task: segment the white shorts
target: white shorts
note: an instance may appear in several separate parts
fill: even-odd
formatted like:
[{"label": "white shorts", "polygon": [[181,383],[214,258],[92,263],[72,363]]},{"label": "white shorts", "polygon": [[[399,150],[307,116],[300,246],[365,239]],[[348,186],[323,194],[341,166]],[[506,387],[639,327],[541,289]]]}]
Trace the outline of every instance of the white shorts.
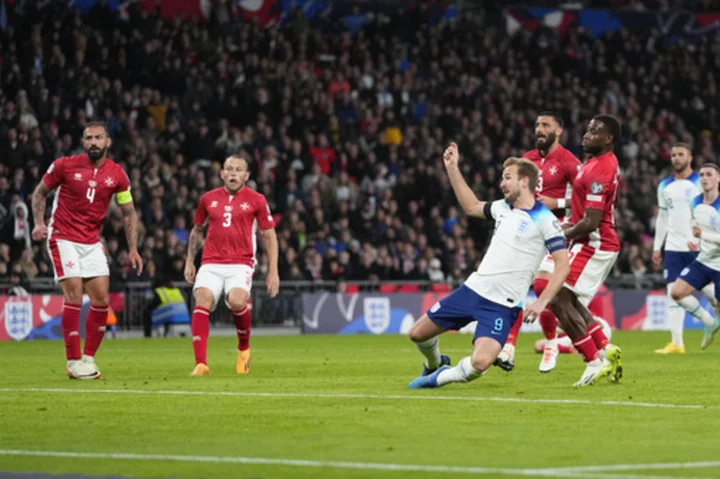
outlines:
[{"label": "white shorts", "polygon": [[554,271],[554,261],[551,254],[549,252],[543,259],[538,269],[538,272],[542,272],[551,273]]},{"label": "white shorts", "polygon": [[212,292],[214,299],[212,311],[214,310],[223,294],[227,295],[232,288],[240,288],[250,293],[251,291],[254,269],[247,265],[233,264],[204,264],[200,268],[197,274],[193,290],[194,291],[199,288],[207,288]]},{"label": "white shorts", "polygon": [[613,267],[618,256],[618,252],[613,252],[598,250],[586,244],[574,244],[569,252],[570,272],[564,286],[576,294],[581,303],[586,307],[594,297],[609,275]]},{"label": "white shorts", "polygon": [[67,278],[77,277],[84,278],[91,278],[101,276],[109,276],[109,267],[107,257],[103,246],[100,242],[92,244],[82,244],[60,239],[52,239],[48,241],[48,248],[53,265],[55,280],[57,282]]}]

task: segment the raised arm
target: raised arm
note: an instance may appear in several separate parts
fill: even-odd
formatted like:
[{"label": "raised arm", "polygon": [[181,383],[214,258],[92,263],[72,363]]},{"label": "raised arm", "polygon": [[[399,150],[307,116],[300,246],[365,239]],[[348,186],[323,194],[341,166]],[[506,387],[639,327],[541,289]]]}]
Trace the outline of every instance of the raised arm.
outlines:
[{"label": "raised arm", "polygon": [[456,143],[452,143],[444,152],[443,159],[453,190],[462,208],[467,215],[486,219],[485,208],[487,202],[481,201],[477,198],[472,190],[465,181],[459,168],[459,152]]},{"label": "raised arm", "polygon": [[132,267],[136,269],[138,277],[142,273],[143,267],[143,261],[138,251],[138,227],[137,214],[135,210],[133,202],[130,201],[119,205],[122,213],[128,246],[129,252],[129,260]]},{"label": "raised arm", "polygon": [[268,255],[268,259],[269,267],[266,280],[267,290],[270,297],[274,297],[278,294],[279,286],[278,259],[278,242],[276,232],[274,228],[263,230],[261,230],[261,236]]},{"label": "raised arm", "polygon": [[42,240],[47,237],[48,232],[45,223],[45,214],[47,199],[52,190],[46,185],[44,181],[40,181],[33,193],[32,198],[32,207],[34,222],[34,227],[32,233],[33,240],[38,241]]}]

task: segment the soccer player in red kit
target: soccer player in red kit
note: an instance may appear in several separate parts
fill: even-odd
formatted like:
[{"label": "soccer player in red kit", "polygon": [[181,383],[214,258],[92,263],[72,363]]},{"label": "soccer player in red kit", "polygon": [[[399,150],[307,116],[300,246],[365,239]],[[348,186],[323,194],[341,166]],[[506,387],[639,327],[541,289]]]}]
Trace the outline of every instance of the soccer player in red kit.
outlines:
[{"label": "soccer player in red kit", "polygon": [[[32,202],[35,225],[32,234],[34,240],[48,239],[48,246],[54,269],[55,279],[63,290],[64,303],[61,321],[66,351],[68,377],[78,379],[97,379],[102,376],[93,360],[104,337],[108,315],[109,295],[109,269],[106,255],[99,236],[111,200],[114,195],[123,215],[131,265],[141,274],[143,264],[137,249],[137,217],[133,204],[128,177],[119,165],[106,157],[111,141],[104,123],[90,122],[84,130],[82,143],[85,153],[79,155],[59,158],[50,167],[33,193]],[[84,289],[92,302],[86,319],[86,338],[82,358],[80,347],[79,320]],[[50,223],[46,226],[44,221],[47,196],[56,189]]]},{"label": "soccer player in red kit", "polygon": [[[268,293],[272,298],[277,295],[279,287],[278,264],[278,245],[274,221],[265,197],[245,185],[249,177],[247,160],[240,156],[231,156],[225,160],[221,174],[224,186],[205,193],[201,198],[196,211],[193,228],[189,237],[188,252],[185,269],[185,279],[194,285],[195,306],[192,317],[192,336],[196,365],[191,375],[196,376],[208,375],[210,370],[207,364],[207,341],[209,334],[209,316],[222,298],[231,310],[239,341],[236,368],[237,374],[246,374],[250,372],[251,354],[249,345],[251,317],[251,307],[248,303],[256,261],[256,235],[259,229],[268,255],[269,269],[266,280]],[[196,275],[194,262],[205,232],[206,236],[201,266]]]},{"label": "soccer player in red kit", "polygon": [[[570,190],[581,164],[577,158],[560,144],[560,138],[563,132],[563,120],[558,114],[551,112],[542,112],[537,117],[535,127],[537,148],[526,152],[522,157],[531,160],[540,170],[536,191],[537,198],[543,203],[562,221],[565,217]],[[547,347],[540,365],[540,372],[548,372],[555,368],[558,354],[557,335],[557,322],[553,313],[547,308],[540,316],[539,321],[545,335]],[[498,358],[496,364],[508,372],[514,368],[514,356],[518,333],[522,323],[522,312],[518,317]],[[533,284],[533,289],[538,298],[548,284],[548,279],[555,268],[550,254],[541,264]]]},{"label": "soccer player in red kit", "polygon": [[598,115],[590,121],[582,140],[582,149],[590,157],[582,166],[574,181],[571,199],[571,223],[564,225],[566,238],[572,242],[570,257],[570,272],[563,287],[550,305],[558,320],[561,327],[570,338],[574,346],[586,362],[586,369],[576,386],[592,385],[599,378],[607,376],[616,381],[622,377],[622,352],[619,347],[610,344],[600,325],[586,308],[610,273],[619,253],[620,245],[614,222],[614,211],[619,182],[619,163],[613,152],[614,144],[620,133],[620,125],[617,119],[609,115]]}]

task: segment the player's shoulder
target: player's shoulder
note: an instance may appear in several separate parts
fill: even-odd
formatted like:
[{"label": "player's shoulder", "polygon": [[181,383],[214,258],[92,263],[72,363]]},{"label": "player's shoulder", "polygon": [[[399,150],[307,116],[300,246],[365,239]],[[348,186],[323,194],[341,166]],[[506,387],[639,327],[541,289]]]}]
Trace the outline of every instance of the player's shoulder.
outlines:
[{"label": "player's shoulder", "polygon": [[698,172],[697,171],[693,171],[689,177],[686,180],[690,182],[699,187],[700,187],[700,176]]},{"label": "player's shoulder", "polygon": [[536,224],[544,223],[556,221],[557,219],[553,212],[545,205],[541,201],[536,201],[534,205],[530,210],[526,210],[528,214],[531,218]]},{"label": "player's shoulder", "polygon": [[261,193],[251,188],[246,185],[243,189],[241,193],[249,200],[255,202],[265,202],[266,200],[265,196]]},{"label": "player's shoulder", "polygon": [[558,157],[561,161],[579,165],[582,163],[572,152],[561,145],[559,145],[558,150]]},{"label": "player's shoulder", "polygon": [[224,189],[223,187],[219,187],[208,191],[204,193],[201,197],[202,198],[213,199],[213,198],[217,199],[220,195],[221,196]]},{"label": "player's shoulder", "polygon": [[59,157],[53,162],[51,166],[61,166],[66,168],[68,167],[72,167],[80,163],[83,158],[82,154],[78,155],[71,155]]},{"label": "player's shoulder", "polygon": [[612,150],[598,157],[598,159],[603,160],[599,162],[605,170],[606,169],[615,172],[619,166],[619,161],[617,157]]},{"label": "player's shoulder", "polygon": [[690,204],[691,208],[695,208],[703,203],[703,194],[701,193],[691,199]]},{"label": "player's shoulder", "polygon": [[536,161],[540,161],[542,158],[540,153],[538,149],[534,149],[526,152],[522,155],[522,158],[528,159],[535,162]]},{"label": "player's shoulder", "polygon": [[115,161],[111,159],[107,159],[105,160],[113,174],[123,176],[127,176],[127,175],[124,169],[120,164]]},{"label": "player's shoulder", "polygon": [[671,184],[675,181],[674,175],[667,176],[669,177],[664,178],[659,182],[658,187],[661,191],[665,189]]}]

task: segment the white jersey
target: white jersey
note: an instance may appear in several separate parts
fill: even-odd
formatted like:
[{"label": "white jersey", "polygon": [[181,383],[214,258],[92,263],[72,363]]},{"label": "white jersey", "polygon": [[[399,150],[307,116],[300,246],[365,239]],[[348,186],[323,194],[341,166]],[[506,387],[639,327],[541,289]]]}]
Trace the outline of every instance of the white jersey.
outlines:
[{"label": "white jersey", "polygon": [[654,240],[654,250],[659,251],[665,242],[665,250],[676,252],[689,252],[688,241],[692,240],[690,203],[697,195],[702,193],[699,174],[694,172],[685,179],[677,179],[671,176],[661,181],[658,186],[657,196],[659,209]]},{"label": "white jersey", "polygon": [[711,204],[707,204],[703,202],[703,194],[697,196],[691,201],[692,215],[693,223],[702,230],[700,241],[700,251],[697,258],[697,261],[712,269],[720,271],[720,197]]},{"label": "white jersey", "polygon": [[477,271],[471,274],[466,281],[465,285],[484,298],[506,307],[519,307],[526,296],[540,263],[548,251],[552,252],[567,248],[560,224],[554,214],[538,200],[532,209],[526,210],[511,207],[503,199],[487,204],[485,211],[488,218],[492,217],[496,221],[494,233],[489,247]]}]

